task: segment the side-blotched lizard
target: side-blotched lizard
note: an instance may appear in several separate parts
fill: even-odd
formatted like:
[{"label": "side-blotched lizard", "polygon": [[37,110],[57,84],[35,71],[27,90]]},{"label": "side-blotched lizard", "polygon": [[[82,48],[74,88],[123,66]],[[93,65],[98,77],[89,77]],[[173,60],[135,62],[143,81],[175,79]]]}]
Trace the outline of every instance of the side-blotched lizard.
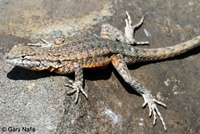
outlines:
[{"label": "side-blotched lizard", "polygon": [[134,30],[142,25],[144,18],[144,16],[139,23],[133,26],[128,12],[125,12],[129,18],[125,19],[126,24],[125,29],[125,34],[108,24],[102,25],[101,38],[90,34],[81,34],[75,35],[66,39],[65,40],[61,38],[57,39],[52,43],[45,42],[41,43],[24,45],[20,44],[14,46],[11,50],[4,58],[6,61],[14,65],[36,71],[47,70],[61,74],[75,73],[75,81],[70,81],[70,84],[66,84],[73,89],[67,93],[70,94],[76,93],[76,97],[75,102],[79,101],[78,100],[79,92],[83,93],[85,97],[88,97],[83,88],[83,68],[99,68],[108,66],[111,63],[125,81],[143,97],[144,101],[143,106],[148,105],[149,109],[149,117],[153,112],[154,119],[153,124],[157,123],[156,122],[156,114],[158,115],[162,122],[165,130],[166,128],[165,123],[157,107],[156,103],[166,107],[165,104],[155,99],[149,91],[136,79],[131,76],[126,65],[131,64],[138,62],[161,60],[173,57],[181,54],[196,47],[200,46],[200,36],[188,41],[174,46],[162,48],[148,49],[140,48],[130,45],[133,44],[148,44],[148,42],[137,42],[134,38]]}]

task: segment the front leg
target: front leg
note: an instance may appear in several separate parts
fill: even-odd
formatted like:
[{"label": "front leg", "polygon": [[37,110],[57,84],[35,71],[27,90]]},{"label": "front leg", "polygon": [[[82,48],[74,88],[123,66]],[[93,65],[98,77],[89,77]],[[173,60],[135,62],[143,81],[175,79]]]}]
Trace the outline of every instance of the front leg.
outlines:
[{"label": "front leg", "polygon": [[56,37],[55,39],[51,41],[47,41],[47,40],[41,38],[40,40],[42,41],[35,43],[29,43],[26,45],[32,46],[46,48],[57,46],[63,45],[61,44],[64,43],[65,39],[63,36],[59,36],[61,37]]},{"label": "front leg", "polygon": [[74,81],[70,81],[69,80],[70,84],[66,84],[66,86],[68,86],[72,88],[72,90],[67,93],[69,95],[75,93],[76,93],[76,97],[74,102],[76,103],[78,102],[79,92],[82,92],[85,97],[88,98],[88,96],[83,89],[83,70],[81,65],[77,63],[77,64],[74,65],[75,69],[74,67],[75,71],[75,81],[73,82]]},{"label": "front leg", "polygon": [[26,45],[30,46],[39,47],[46,48],[51,47],[53,43],[41,38],[39,42],[35,43],[29,43]]},{"label": "front leg", "polygon": [[77,103],[78,101],[79,94],[80,92],[84,94],[83,95],[87,98],[88,98],[88,96],[83,89],[83,72],[82,65],[78,63],[70,63],[72,64],[68,64],[55,70],[54,71],[54,72],[64,74],[66,74],[74,72],[75,74],[75,81],[70,80],[69,82],[70,83],[65,85],[69,87],[73,89],[72,90],[66,93],[69,95],[76,93],[75,101],[73,102]]},{"label": "front leg", "polygon": [[161,102],[156,100],[148,90],[136,79],[132,77],[131,76],[129,72],[126,64],[124,60],[122,55],[120,54],[116,55],[114,55],[111,57],[112,63],[115,68],[121,76],[125,81],[126,82],[133,88],[143,97],[144,101],[143,107],[148,104],[149,110],[149,117],[153,114],[154,118],[153,122],[154,126],[156,122],[156,115],[157,113],[162,123],[165,130],[166,130],[165,122],[164,121],[157,107],[156,103],[161,105],[165,107],[167,106],[165,104]]}]

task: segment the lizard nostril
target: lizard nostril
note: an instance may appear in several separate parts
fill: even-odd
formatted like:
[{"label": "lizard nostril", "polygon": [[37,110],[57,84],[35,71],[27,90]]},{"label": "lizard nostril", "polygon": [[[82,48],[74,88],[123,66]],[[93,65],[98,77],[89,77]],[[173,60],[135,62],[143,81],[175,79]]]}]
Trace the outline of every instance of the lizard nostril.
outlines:
[{"label": "lizard nostril", "polygon": [[6,54],[3,58],[5,60],[9,58]]}]

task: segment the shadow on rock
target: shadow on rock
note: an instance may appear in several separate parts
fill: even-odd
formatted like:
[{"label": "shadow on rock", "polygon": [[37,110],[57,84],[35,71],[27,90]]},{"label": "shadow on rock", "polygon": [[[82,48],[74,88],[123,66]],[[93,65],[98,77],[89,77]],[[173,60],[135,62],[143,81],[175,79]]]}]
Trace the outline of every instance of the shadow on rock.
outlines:
[{"label": "shadow on rock", "polygon": [[[46,70],[42,71],[34,71],[19,67],[14,67],[7,75],[8,78],[14,80],[35,80],[41,78],[53,76],[65,76],[71,78],[69,79],[74,79],[74,73],[68,74],[58,74],[50,72]],[[109,67],[105,69],[84,69],[83,74],[84,72],[84,79],[91,80],[96,80],[109,79],[110,75],[111,77],[112,70],[112,66]]]}]

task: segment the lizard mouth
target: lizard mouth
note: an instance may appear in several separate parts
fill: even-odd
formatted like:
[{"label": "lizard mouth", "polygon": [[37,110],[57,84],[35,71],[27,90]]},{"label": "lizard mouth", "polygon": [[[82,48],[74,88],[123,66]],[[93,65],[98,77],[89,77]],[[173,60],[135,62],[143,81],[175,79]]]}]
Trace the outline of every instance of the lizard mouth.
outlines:
[{"label": "lizard mouth", "polygon": [[22,57],[11,58],[7,55],[6,54],[3,58],[5,61],[6,62],[13,65],[26,68],[35,67],[36,67],[40,66],[40,62],[38,61],[36,61],[32,62],[26,59],[25,59]]},{"label": "lizard mouth", "polygon": [[19,66],[23,66],[24,64],[23,65],[23,60],[20,58],[12,58],[12,59],[7,55],[2,58],[6,61],[4,62],[6,62],[13,65]]},{"label": "lizard mouth", "polygon": [[7,56],[5,57],[4,58],[4,59],[6,62],[14,65],[22,63],[22,60],[21,62],[19,58],[8,59],[10,58]]}]

